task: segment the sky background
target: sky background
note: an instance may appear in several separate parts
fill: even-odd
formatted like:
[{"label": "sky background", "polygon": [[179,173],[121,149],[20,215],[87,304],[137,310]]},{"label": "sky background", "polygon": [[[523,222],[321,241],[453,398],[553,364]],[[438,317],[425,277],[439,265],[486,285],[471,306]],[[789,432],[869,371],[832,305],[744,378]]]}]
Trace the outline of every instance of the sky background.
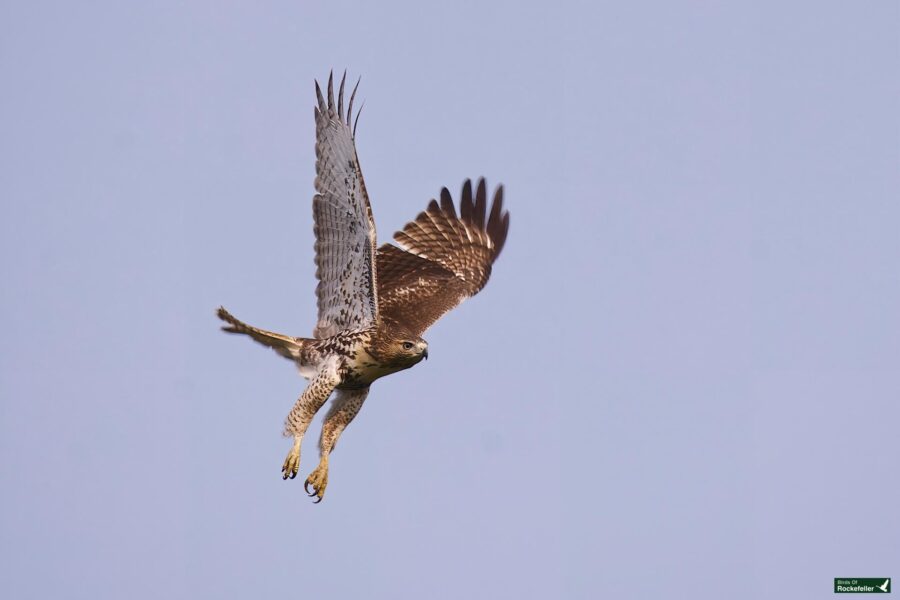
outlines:
[{"label": "sky background", "polygon": [[[831,598],[834,577],[900,576],[900,269],[900,8],[893,0],[805,2],[189,2],[0,2],[0,310],[0,595],[9,598],[678,598]],[[221,304],[252,325],[308,336],[316,320],[311,207],[314,173],[313,80],[345,68],[362,79],[358,149],[382,241],[416,215],[446,184],[456,196],[463,179],[482,175],[505,186],[512,231],[488,288],[428,331],[431,361],[378,382],[333,456],[326,501],[314,507],[301,482],[316,464],[317,420],[307,437],[299,479],[284,483],[279,472],[290,443],[280,435],[284,417],[305,384],[289,363],[253,342],[220,334],[213,310]]]}]

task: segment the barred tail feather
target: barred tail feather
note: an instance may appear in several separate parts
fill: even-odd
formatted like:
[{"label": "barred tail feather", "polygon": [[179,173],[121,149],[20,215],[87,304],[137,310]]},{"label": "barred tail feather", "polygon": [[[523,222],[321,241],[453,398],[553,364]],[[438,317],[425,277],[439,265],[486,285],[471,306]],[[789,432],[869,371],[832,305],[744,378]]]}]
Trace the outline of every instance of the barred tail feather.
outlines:
[{"label": "barred tail feather", "polygon": [[247,335],[259,343],[271,348],[280,355],[291,360],[298,360],[305,341],[305,338],[297,338],[253,327],[239,320],[232,315],[223,307],[219,307],[216,314],[222,320],[229,324],[222,327],[223,332]]}]

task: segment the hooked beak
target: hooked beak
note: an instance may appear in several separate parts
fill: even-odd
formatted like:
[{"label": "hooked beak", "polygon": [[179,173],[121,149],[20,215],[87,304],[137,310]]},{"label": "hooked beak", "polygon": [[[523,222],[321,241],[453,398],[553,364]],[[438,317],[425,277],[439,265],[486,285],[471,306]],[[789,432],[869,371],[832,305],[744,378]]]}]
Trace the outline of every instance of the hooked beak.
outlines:
[{"label": "hooked beak", "polygon": [[423,356],[426,361],[428,358],[428,352],[427,347],[424,351],[423,349]]}]

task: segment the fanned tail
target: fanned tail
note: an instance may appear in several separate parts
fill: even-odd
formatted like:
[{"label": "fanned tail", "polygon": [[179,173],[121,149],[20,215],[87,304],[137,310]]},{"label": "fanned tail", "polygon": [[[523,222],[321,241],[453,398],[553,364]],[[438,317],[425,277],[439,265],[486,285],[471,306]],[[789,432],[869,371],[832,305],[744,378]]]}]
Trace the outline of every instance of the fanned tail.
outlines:
[{"label": "fanned tail", "polygon": [[274,350],[280,355],[294,361],[299,360],[301,351],[306,339],[293,337],[253,327],[239,320],[232,315],[223,307],[219,307],[216,314],[222,320],[229,324],[222,327],[223,332],[248,335],[256,341]]}]

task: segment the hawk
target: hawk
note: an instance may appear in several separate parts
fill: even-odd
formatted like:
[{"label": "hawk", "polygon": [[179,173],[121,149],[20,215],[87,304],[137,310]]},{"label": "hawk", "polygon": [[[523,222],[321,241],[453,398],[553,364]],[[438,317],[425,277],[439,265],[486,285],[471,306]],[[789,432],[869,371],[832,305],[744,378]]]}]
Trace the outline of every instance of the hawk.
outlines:
[{"label": "hawk", "polygon": [[478,292],[486,285],[493,265],[507,240],[509,213],[503,210],[503,186],[498,187],[488,208],[486,182],[481,178],[474,188],[469,179],[463,184],[458,214],[448,188],[442,188],[439,202],[432,199],[426,210],[393,236],[396,244],[376,245],[375,225],[355,146],[356,117],[351,128],[357,83],[344,110],[345,71],[335,103],[333,75],[329,76],[326,101],[316,81],[316,176],[313,203],[318,319],[312,338],[294,337],[252,327],[234,317],[221,306],[216,315],[227,323],[224,332],[246,335],[295,363],[309,383],[286,418],[284,433],[294,441],[281,470],[284,479],[297,477],[302,439],[315,414],[333,394],[334,399],[325,417],[320,438],[320,462],[305,481],[306,492],[320,503],[328,482],[328,460],[340,435],[360,410],[375,379],[412,367],[428,357],[428,343],[420,336],[444,314]]}]

